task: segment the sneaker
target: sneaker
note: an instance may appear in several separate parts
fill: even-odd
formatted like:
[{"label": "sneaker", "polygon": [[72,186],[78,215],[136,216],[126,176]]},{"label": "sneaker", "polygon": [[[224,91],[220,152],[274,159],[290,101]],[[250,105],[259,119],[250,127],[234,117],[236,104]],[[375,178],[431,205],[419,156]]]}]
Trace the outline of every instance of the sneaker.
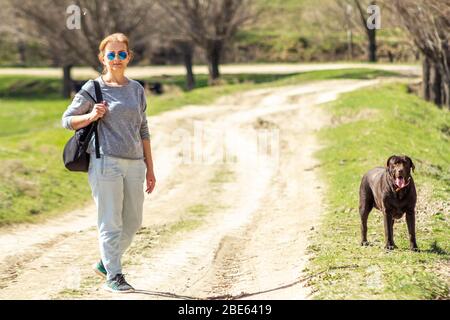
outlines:
[{"label": "sneaker", "polygon": [[125,279],[123,274],[117,274],[113,279],[109,280],[107,280],[105,285],[105,289],[111,292],[120,293],[124,293],[133,292],[135,291],[133,287],[127,283]]},{"label": "sneaker", "polygon": [[94,264],[92,267],[95,273],[104,279],[106,279],[107,275],[107,272],[101,260],[99,262]]}]

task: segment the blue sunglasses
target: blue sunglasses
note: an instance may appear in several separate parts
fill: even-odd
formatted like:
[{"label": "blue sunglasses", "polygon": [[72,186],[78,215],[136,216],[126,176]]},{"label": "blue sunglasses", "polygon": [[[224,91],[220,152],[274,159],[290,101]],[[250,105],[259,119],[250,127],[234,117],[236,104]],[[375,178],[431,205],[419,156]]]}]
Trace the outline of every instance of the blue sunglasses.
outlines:
[{"label": "blue sunglasses", "polygon": [[[119,60],[124,60],[126,59],[128,55],[126,51],[119,51],[117,54],[119,58]],[[108,52],[106,56],[109,61],[111,61],[115,59],[116,55],[116,53],[112,51],[110,52]]]}]

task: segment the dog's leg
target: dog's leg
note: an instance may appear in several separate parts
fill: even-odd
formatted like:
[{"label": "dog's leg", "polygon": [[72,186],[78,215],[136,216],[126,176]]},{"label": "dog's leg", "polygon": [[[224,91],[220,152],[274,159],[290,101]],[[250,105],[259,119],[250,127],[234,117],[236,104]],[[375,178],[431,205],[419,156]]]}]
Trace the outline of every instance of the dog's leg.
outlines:
[{"label": "dog's leg", "polygon": [[374,206],[374,200],[372,192],[370,188],[364,177],[360,186],[360,192],[359,196],[360,196],[359,210],[361,221],[361,246],[367,246],[370,244],[367,240],[367,223],[369,214]]},{"label": "dog's leg", "polygon": [[368,246],[369,244],[369,243],[367,239],[367,225],[368,217],[370,210],[368,211],[360,211],[361,221],[361,245],[364,246]]},{"label": "dog's leg", "polygon": [[389,211],[385,211],[384,214],[384,219],[385,239],[385,244],[386,242],[385,248],[388,250],[392,250],[396,247],[395,246],[393,239],[393,219],[392,215]]},{"label": "dog's leg", "polygon": [[415,225],[415,211],[413,208],[412,210],[408,210],[406,213],[406,219],[408,230],[410,241],[410,249],[414,251],[419,251],[419,249],[416,242]]},{"label": "dog's leg", "polygon": [[395,243],[393,239],[394,235],[393,237],[394,233],[394,225],[396,220],[393,217],[392,219],[391,231],[392,239],[392,247],[393,245],[394,249],[397,249],[398,248]]},{"label": "dog's leg", "polygon": [[368,218],[369,214],[373,207],[373,205],[368,205],[367,202],[364,202],[360,204],[359,210],[361,221],[361,245],[363,246],[367,246],[370,244],[367,240],[367,226]]}]

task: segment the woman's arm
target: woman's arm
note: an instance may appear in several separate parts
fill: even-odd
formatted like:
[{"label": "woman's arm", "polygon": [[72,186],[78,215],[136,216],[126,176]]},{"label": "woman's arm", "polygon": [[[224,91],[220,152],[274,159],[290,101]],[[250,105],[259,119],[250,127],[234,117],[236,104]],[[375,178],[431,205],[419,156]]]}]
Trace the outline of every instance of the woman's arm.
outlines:
[{"label": "woman's arm", "polygon": [[93,109],[90,113],[82,115],[75,116],[71,116],[70,121],[70,126],[75,130],[86,127],[87,126],[91,123],[103,117],[106,111],[106,106],[105,102],[101,104],[95,104]]},{"label": "woman's arm", "polygon": [[144,160],[146,164],[147,168],[146,177],[146,192],[150,194],[153,190],[155,186],[156,180],[154,175],[153,166],[153,162],[152,157],[150,140],[148,139],[144,139],[142,140],[143,144]]},{"label": "woman's arm", "polygon": [[89,92],[93,93],[94,85],[93,81],[88,81],[83,87],[75,96],[72,102],[64,113],[62,117],[62,126],[67,129],[73,130],[77,130],[84,127],[88,126],[92,122],[102,117],[105,113],[107,109],[106,103],[104,101],[100,104],[95,104]]},{"label": "woman's arm", "polygon": [[91,123],[93,122],[93,121],[90,114],[84,114],[86,115],[72,116],[71,115],[70,121],[70,125],[73,130],[77,130],[81,128],[83,128],[87,126]]}]

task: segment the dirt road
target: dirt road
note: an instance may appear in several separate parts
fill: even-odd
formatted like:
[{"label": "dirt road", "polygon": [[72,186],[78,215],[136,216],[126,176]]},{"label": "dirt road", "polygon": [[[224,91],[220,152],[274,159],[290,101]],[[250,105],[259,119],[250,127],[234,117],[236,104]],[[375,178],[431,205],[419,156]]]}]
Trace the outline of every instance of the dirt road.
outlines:
[{"label": "dirt road", "polygon": [[334,99],[341,93],[376,84],[380,80],[333,80],[288,87],[256,90],[225,97],[208,106],[189,106],[149,118],[157,182],[156,190],[145,199],[143,227],[124,259],[124,271],[129,281],[138,291],[132,294],[117,295],[101,290],[102,282],[91,270],[91,266],[99,257],[95,225],[96,215],[94,206],[67,213],[42,225],[26,225],[0,231],[0,299],[54,299],[63,298],[104,299],[190,299],[201,298],[282,299],[307,299],[309,292],[302,280],[302,272],[308,259],[306,252],[308,238],[319,223],[324,185],[317,175],[318,163],[313,154],[321,148],[316,139],[316,131],[330,122],[329,116],[317,105]]},{"label": "dirt road", "polygon": [[[417,65],[385,64],[379,63],[375,64],[371,63],[309,63],[305,64],[301,63],[286,63],[284,64],[256,64],[222,65],[220,70],[222,74],[239,74],[243,73],[252,74],[283,74],[323,70],[328,70],[350,68],[364,68],[385,70],[398,72],[403,74],[416,76],[420,75],[421,67]],[[138,78],[167,75],[184,75],[186,71],[183,66],[137,66],[127,68],[127,75],[133,78]],[[62,68],[0,68],[0,75],[28,75],[38,77],[62,77]],[[74,79],[84,79],[99,76],[92,68],[84,67],[73,67],[72,75]],[[207,66],[194,66],[194,74],[207,74],[208,70]]]}]

